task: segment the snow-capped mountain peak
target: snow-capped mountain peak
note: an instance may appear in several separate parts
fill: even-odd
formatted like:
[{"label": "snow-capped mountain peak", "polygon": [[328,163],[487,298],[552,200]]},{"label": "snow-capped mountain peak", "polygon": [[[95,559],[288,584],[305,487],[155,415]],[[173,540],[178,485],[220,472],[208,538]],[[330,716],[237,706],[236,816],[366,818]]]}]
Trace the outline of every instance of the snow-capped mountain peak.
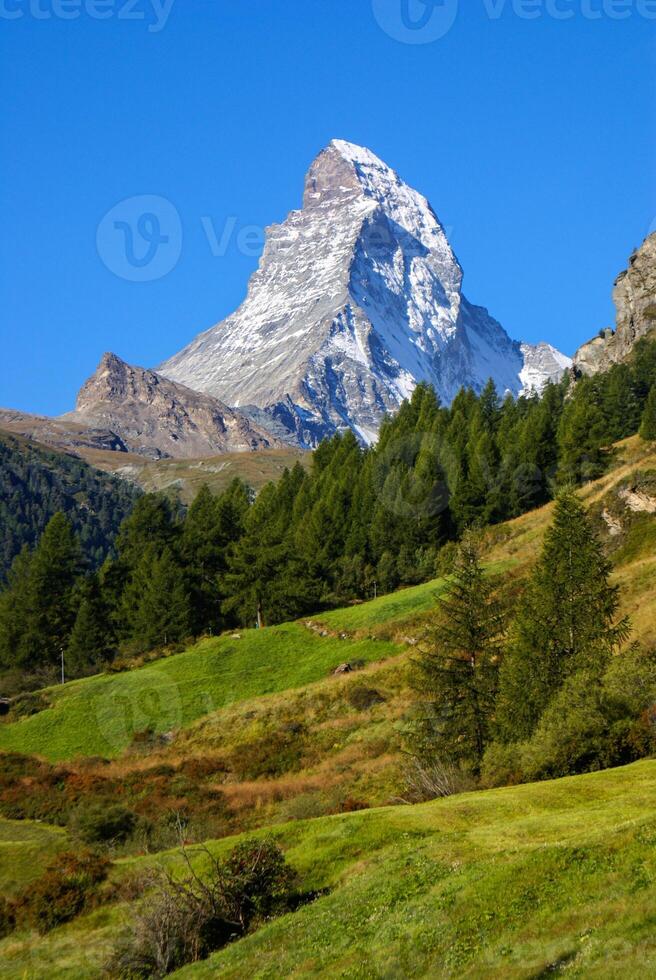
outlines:
[{"label": "snow-capped mountain peak", "polygon": [[335,139],[316,157],[306,176],[302,210],[292,211],[283,223],[268,228],[264,253],[249,285],[248,296],[236,312],[202,335],[158,369],[167,377],[235,405],[266,412],[293,433],[301,444],[311,445],[334,430],[350,426],[366,442],[374,438],[383,413],[395,410],[421,380],[431,382],[446,402],[465,384],[479,391],[491,376],[501,393],[538,387],[561,370],[558,351],[550,361],[544,350],[513,342],[486,310],[470,305],[462,294],[462,271],[442,226],[427,199],[400,179],[396,172],[366,148]]}]

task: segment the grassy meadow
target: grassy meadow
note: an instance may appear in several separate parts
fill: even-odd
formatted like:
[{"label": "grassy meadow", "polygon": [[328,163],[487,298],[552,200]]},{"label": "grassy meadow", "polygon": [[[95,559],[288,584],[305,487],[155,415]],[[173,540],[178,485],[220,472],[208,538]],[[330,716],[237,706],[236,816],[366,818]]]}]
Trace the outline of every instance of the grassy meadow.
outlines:
[{"label": "grassy meadow", "polygon": [[[574,977],[642,978],[656,971],[656,819],[652,805],[656,792],[656,762],[646,761],[622,768],[549,782],[467,794],[413,807],[398,806],[285,824],[271,830],[307,890],[326,891],[315,901],[214,954],[208,961],[187,967],[174,976],[243,978],[338,976],[349,978],[434,977],[537,978],[565,972]],[[40,938],[31,933],[18,933],[0,943],[0,978],[97,978],[113,942],[129,920],[132,906],[125,903],[102,907]],[[118,876],[156,862],[182,868],[180,854],[174,852],[119,862]],[[209,844],[218,855],[233,845],[233,838]],[[204,855],[191,856],[201,869]]]}]

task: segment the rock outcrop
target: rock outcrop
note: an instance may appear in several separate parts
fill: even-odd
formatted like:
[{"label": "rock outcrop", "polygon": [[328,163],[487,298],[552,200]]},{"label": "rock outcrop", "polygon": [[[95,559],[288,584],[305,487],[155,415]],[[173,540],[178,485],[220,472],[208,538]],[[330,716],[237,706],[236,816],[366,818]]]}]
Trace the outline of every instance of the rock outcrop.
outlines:
[{"label": "rock outcrop", "polygon": [[640,339],[656,333],[656,232],[647,238],[639,249],[630,256],[628,269],[619,275],[614,284],[613,299],[617,313],[615,330],[607,329],[578,349],[574,357],[573,368],[575,375],[591,376],[607,370],[614,364],[624,361],[630,354],[636,342]]}]

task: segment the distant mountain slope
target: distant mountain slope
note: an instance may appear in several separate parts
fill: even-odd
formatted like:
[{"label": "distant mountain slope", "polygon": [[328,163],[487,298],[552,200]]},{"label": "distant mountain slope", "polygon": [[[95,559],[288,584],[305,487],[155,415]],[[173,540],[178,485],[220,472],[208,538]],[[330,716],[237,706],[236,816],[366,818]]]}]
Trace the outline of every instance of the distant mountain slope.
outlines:
[{"label": "distant mountain slope", "polygon": [[79,459],[61,452],[51,451],[26,439],[0,431],[0,582],[23,544],[34,545],[51,517],[58,511],[63,511],[71,521],[82,542],[86,554],[92,564],[97,565],[106,555],[121,522],[130,511],[139,491],[129,484],[100,472]]},{"label": "distant mountain slope", "polygon": [[366,442],[374,441],[383,413],[395,411],[420,380],[432,383],[443,400],[450,402],[462,385],[479,391],[492,376],[501,394],[541,388],[548,379],[558,379],[571,362],[547,344],[535,346],[514,342],[484,308],[471,305],[462,294],[462,271],[443,228],[428,201],[369,150],[336,139],[316,158],[307,175],[302,210],[292,212],[282,224],[270,227],[260,267],[251,279],[247,298],[235,313],[201,336],[158,368],[164,376],[248,410],[250,405],[264,410],[293,433],[302,445],[313,445],[336,429],[350,427]]}]

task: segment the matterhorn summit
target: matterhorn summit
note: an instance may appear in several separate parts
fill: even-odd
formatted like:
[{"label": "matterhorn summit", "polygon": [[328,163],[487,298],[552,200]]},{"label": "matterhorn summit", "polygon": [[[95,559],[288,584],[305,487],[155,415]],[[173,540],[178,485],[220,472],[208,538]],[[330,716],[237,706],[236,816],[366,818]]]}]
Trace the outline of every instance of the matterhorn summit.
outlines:
[{"label": "matterhorn summit", "polygon": [[480,391],[491,376],[501,394],[539,390],[549,379],[558,380],[571,361],[546,344],[534,346],[513,341],[486,309],[469,304],[462,292],[463,272],[430,203],[368,149],[336,139],[314,161],[307,175],[302,210],[292,211],[283,223],[268,228],[263,256],[249,284],[247,297],[236,312],[203,334],[157,369],[161,374],[192,389],[205,392],[310,446],[336,430],[351,427],[365,443],[373,441],[384,413],[394,412],[420,381],[431,382],[444,402],[450,402],[462,385]]}]

